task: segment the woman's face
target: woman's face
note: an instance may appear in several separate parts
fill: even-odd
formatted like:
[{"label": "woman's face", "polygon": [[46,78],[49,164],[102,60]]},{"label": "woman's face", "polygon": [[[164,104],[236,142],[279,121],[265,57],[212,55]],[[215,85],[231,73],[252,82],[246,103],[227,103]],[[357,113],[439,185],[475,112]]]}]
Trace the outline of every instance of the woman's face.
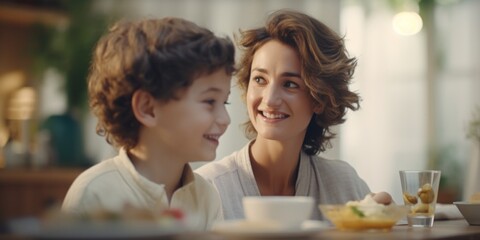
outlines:
[{"label": "woman's face", "polygon": [[274,140],[303,139],[308,125],[314,112],[314,104],[304,81],[301,77],[301,68],[300,59],[295,49],[276,40],[270,40],[258,49],[254,55],[250,72],[250,77],[246,97],[248,113],[250,120],[258,134],[257,138],[264,138]]}]

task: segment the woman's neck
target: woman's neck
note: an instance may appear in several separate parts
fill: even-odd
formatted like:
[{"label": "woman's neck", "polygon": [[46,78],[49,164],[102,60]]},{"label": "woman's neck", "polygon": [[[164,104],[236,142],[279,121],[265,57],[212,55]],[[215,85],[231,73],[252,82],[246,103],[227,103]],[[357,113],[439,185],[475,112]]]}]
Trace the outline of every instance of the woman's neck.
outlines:
[{"label": "woman's neck", "polygon": [[298,173],[299,160],[300,156],[301,144],[291,141],[287,142],[283,142],[257,138],[251,145],[249,153],[253,172],[261,195],[295,195],[295,185]]}]

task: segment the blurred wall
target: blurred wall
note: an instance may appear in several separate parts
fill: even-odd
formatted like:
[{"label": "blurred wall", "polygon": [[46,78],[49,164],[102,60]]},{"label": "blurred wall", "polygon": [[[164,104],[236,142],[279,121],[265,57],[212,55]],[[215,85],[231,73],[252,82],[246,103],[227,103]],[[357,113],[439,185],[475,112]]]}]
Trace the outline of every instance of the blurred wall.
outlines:
[{"label": "blurred wall", "polygon": [[387,190],[392,193],[396,202],[402,202],[398,170],[406,169],[425,169],[432,168],[442,170],[442,194],[450,194],[453,200],[461,199],[466,163],[471,159],[472,145],[466,137],[466,130],[475,106],[480,106],[480,48],[478,44],[480,37],[480,29],[476,26],[480,19],[477,11],[480,7],[480,1],[465,0],[463,1],[437,1],[432,24],[428,30],[425,18],[423,30],[416,35],[406,36],[398,35],[392,29],[392,19],[394,14],[403,9],[391,9],[385,4],[365,5],[358,2],[344,5],[342,9],[341,30],[348,37],[347,46],[353,55],[359,57],[359,62],[352,87],[358,91],[362,97],[362,106],[358,112],[348,114],[348,120],[342,127],[340,139],[341,158],[350,162],[368,183],[373,191]]}]

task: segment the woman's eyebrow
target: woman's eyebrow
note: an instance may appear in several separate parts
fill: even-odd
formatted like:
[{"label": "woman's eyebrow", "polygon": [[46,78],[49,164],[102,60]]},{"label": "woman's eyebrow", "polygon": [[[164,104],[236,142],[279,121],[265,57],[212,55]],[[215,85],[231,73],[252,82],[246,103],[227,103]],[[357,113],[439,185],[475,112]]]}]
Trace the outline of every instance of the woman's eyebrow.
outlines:
[{"label": "woman's eyebrow", "polygon": [[281,74],[281,76],[292,77],[302,78],[301,77],[301,75],[299,73],[291,72],[285,72]]},{"label": "woman's eyebrow", "polygon": [[[286,71],[288,72],[284,72],[280,75],[282,76],[289,77],[294,77],[301,78],[301,75],[299,73],[295,72],[290,72]],[[257,71],[263,73],[268,74],[268,71],[266,69],[260,68],[254,68],[250,71],[252,72]]]},{"label": "woman's eyebrow", "polygon": [[268,74],[268,71],[266,69],[262,68],[254,68],[250,71],[252,72],[257,71],[263,73]]}]

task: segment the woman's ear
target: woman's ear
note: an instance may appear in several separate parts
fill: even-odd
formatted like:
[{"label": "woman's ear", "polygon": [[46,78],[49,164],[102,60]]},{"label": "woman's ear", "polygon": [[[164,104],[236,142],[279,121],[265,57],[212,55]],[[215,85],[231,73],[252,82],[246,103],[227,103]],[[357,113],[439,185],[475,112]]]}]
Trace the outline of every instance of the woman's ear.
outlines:
[{"label": "woman's ear", "polygon": [[313,110],[315,114],[321,114],[323,112],[324,108],[325,105],[321,103],[316,103],[316,105],[315,105]]},{"label": "woman's ear", "polygon": [[152,127],[156,124],[155,107],[156,103],[156,99],[149,93],[142,90],[138,90],[133,93],[131,104],[133,113],[136,119],[143,125],[148,127]]}]

